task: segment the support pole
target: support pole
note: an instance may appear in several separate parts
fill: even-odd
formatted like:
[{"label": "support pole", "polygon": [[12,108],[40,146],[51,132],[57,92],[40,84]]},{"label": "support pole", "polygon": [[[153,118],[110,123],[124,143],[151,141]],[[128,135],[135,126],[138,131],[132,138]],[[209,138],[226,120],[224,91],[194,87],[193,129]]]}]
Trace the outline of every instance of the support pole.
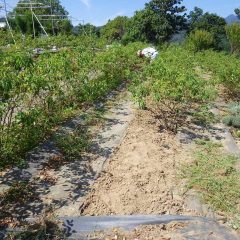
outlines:
[{"label": "support pole", "polygon": [[30,0],[30,8],[32,16],[32,22],[33,30],[34,40],[36,36],[35,28],[34,17],[34,16],[32,3]]},{"label": "support pole", "polygon": [[47,37],[48,37],[48,35],[43,26],[36,15],[34,14],[36,13],[32,12],[34,16],[40,25],[40,26],[44,32]]},{"label": "support pole", "polygon": [[52,34],[55,35],[54,23],[53,19],[52,15],[53,17],[53,11],[52,4],[52,0],[50,0],[51,12],[52,17],[51,15],[52,30]]},{"label": "support pole", "polygon": [[11,26],[10,25],[8,20],[7,9],[6,4],[6,0],[3,0],[4,4],[5,15],[6,23],[8,27],[13,40],[14,44],[16,44],[16,41],[15,41]]}]

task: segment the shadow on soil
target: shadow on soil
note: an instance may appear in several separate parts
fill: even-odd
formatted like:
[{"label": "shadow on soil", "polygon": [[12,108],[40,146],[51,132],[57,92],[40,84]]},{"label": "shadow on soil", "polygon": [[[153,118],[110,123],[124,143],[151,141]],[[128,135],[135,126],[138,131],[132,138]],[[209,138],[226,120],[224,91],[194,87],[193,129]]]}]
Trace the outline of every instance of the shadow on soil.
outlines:
[{"label": "shadow on soil", "polygon": [[[116,139],[122,137],[114,133],[114,126],[125,126],[130,121],[127,119],[131,113],[130,107],[124,103],[119,102],[116,106],[104,110],[102,105],[100,106],[104,112],[113,109],[112,116],[105,119],[104,126],[102,132],[112,131],[111,137],[100,134],[92,139],[89,150],[76,159],[70,161],[64,156],[62,151],[52,139],[45,142],[28,154],[28,169],[23,169],[13,168],[0,175],[0,229],[4,229],[11,223],[18,224],[29,218],[33,218],[54,210],[67,207],[74,202],[78,201],[88,193],[91,185],[101,170],[102,166],[114,151],[115,145],[108,146],[108,142]],[[85,124],[83,117],[78,117],[66,123],[63,127],[64,131],[70,133],[77,127]],[[117,94],[113,94],[110,98],[114,98]],[[101,159],[95,164],[97,158]]]}]

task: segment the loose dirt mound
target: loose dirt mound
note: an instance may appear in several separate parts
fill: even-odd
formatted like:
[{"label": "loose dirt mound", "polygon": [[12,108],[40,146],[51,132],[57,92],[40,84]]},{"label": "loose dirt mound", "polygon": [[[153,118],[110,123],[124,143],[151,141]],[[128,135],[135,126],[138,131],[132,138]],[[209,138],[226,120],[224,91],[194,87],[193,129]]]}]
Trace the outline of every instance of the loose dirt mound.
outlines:
[{"label": "loose dirt mound", "polygon": [[184,200],[181,194],[184,190],[184,184],[178,175],[181,164],[190,161],[188,152],[189,146],[182,145],[177,137],[165,132],[160,132],[151,115],[146,112],[139,111],[135,119],[131,124],[127,135],[116,153],[112,158],[110,162],[100,178],[96,182],[93,187],[91,192],[86,199],[84,204],[83,215],[99,215],[122,214],[126,215],[137,214],[180,214],[189,210],[184,210]]}]

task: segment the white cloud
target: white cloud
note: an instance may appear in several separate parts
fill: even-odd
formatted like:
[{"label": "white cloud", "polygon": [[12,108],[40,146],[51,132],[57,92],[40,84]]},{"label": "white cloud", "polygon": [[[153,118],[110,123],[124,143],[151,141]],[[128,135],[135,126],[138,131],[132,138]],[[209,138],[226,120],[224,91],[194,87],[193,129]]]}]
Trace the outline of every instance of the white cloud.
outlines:
[{"label": "white cloud", "polygon": [[110,19],[111,20],[119,16],[124,16],[124,12],[123,11],[119,11],[121,12],[118,12],[115,14],[109,17],[108,20]]},{"label": "white cloud", "polygon": [[79,0],[88,8],[90,8],[91,4],[90,5],[90,0]]}]

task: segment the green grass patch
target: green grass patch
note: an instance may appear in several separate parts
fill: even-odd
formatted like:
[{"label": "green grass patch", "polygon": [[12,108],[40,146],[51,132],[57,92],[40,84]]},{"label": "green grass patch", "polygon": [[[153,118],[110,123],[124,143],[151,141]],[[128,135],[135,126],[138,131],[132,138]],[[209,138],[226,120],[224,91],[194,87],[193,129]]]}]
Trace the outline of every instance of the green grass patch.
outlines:
[{"label": "green grass patch", "polygon": [[196,190],[201,193],[202,198],[204,202],[211,205],[215,211],[219,211],[225,214],[229,220],[237,220],[240,214],[240,173],[236,170],[235,166],[238,160],[236,157],[230,155],[224,154],[222,150],[220,145],[209,141],[197,141],[198,149],[195,154],[195,161],[191,165],[187,165],[183,167],[183,174],[186,179],[187,177],[187,187],[192,188]]}]

